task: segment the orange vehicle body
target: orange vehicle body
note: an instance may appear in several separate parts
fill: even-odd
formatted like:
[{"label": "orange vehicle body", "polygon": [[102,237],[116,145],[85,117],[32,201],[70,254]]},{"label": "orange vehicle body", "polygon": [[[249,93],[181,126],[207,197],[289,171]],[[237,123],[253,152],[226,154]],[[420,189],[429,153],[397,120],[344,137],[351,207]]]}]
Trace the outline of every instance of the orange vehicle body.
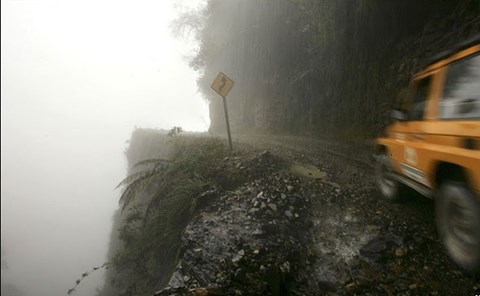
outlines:
[{"label": "orange vehicle body", "polygon": [[386,136],[378,139],[376,144],[378,149],[384,149],[388,154],[394,171],[400,175],[431,190],[431,198],[438,187],[439,170],[441,166],[457,167],[462,170],[469,186],[480,200],[480,118],[453,120],[439,118],[439,106],[443,95],[446,77],[451,64],[466,57],[480,54],[480,44],[477,44],[436,62],[413,77],[409,89],[411,90],[403,102],[405,107],[410,108],[413,100],[411,93],[423,78],[428,77],[429,84],[425,102],[422,120],[407,120],[397,121],[387,129]]}]

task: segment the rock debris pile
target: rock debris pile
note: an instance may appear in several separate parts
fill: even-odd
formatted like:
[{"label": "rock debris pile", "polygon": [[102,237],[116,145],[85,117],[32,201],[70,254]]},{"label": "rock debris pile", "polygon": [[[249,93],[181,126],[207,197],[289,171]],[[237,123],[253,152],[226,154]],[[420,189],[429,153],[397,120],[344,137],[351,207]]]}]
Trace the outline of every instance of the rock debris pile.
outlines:
[{"label": "rock debris pile", "polygon": [[[286,152],[281,158],[265,151],[233,155],[224,159],[223,171],[237,170],[236,185],[231,191],[211,188],[199,197],[197,213],[183,233],[177,266],[166,288],[154,294],[159,296],[174,295],[418,295],[447,295],[480,291],[478,279],[470,278],[450,262],[436,236],[433,222],[424,214],[432,210],[430,202],[422,202],[403,205],[392,205],[381,199],[368,172],[349,171],[347,165],[339,166],[332,162],[325,163],[323,158],[313,159]],[[293,174],[289,167],[289,162],[297,164],[301,161],[314,164],[326,172],[310,178]],[[307,166],[307,175],[313,170]]]},{"label": "rock debris pile", "polygon": [[254,180],[230,192],[221,192],[214,189],[205,193],[201,198],[207,199],[201,211],[183,233],[180,259],[176,270],[170,280],[168,287],[154,295],[189,295],[193,294],[218,295],[279,295],[286,291],[302,290],[300,283],[308,276],[302,272],[308,258],[309,225],[308,210],[310,203],[309,197],[301,188],[299,179],[282,169],[283,161],[274,157],[268,152],[262,152],[254,157],[238,163],[238,168],[245,168],[246,175],[255,176]]}]

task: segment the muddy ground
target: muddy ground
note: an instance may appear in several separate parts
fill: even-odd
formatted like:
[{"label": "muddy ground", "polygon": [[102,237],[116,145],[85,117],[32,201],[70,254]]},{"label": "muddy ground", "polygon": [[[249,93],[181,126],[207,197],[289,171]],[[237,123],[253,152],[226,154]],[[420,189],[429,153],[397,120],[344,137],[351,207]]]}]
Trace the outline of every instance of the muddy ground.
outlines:
[{"label": "muddy ground", "polygon": [[199,198],[200,209],[183,234],[178,266],[168,287],[155,295],[413,295],[480,295],[480,281],[465,273],[448,258],[439,240],[434,223],[434,202],[407,190],[405,202],[391,203],[383,199],[375,185],[370,145],[355,143],[344,144],[299,138],[259,136],[254,138],[236,137],[234,154],[224,160],[226,166],[234,166],[250,177],[246,183],[232,191],[222,192],[212,188]]}]

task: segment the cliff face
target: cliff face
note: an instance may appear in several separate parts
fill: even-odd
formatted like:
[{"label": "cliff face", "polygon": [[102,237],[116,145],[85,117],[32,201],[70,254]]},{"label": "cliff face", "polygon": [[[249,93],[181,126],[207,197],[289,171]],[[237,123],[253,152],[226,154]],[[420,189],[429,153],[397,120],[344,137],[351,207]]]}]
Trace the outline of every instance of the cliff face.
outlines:
[{"label": "cliff face", "polygon": [[[171,139],[165,136],[167,131],[161,131],[150,129],[137,129],[133,132],[129,143],[129,147],[125,150],[125,154],[128,167],[127,175],[138,172],[138,168],[134,168],[135,164],[144,160],[156,158],[167,158],[171,157],[171,152],[169,143]],[[112,264],[105,274],[105,283],[101,290],[97,293],[97,296],[113,296],[124,295],[128,290],[130,281],[131,273],[136,271],[134,267],[131,268],[117,264]],[[131,216],[131,211],[122,211],[120,207],[112,217],[112,231],[110,237],[108,256],[110,263],[114,263],[119,256],[129,248],[126,245],[127,241],[124,236],[122,237],[121,231],[125,229]],[[138,195],[145,195],[142,191]]]},{"label": "cliff face", "polygon": [[398,91],[406,85],[410,76],[421,66],[426,58],[480,31],[480,2],[476,0],[464,1],[366,1],[336,1],[290,0],[271,1],[235,0],[227,1],[209,0],[204,11],[196,12],[204,25],[198,25],[197,36],[201,44],[199,53],[191,62],[192,67],[203,71],[198,84],[210,102],[211,132],[225,132],[225,121],[221,98],[210,89],[210,84],[220,70],[236,82],[227,98],[232,130],[238,131],[306,133],[322,137],[334,135],[338,137],[356,134],[365,137],[376,135],[388,121],[388,112],[395,102]]},{"label": "cliff face", "polygon": [[109,269],[106,275],[105,285],[97,296],[140,295],[151,295],[155,291],[167,285],[179,259],[181,239],[185,229],[193,217],[197,214],[209,192],[223,192],[234,189],[246,180],[246,174],[234,160],[228,161],[230,152],[222,141],[215,138],[162,132],[138,129],[133,133],[129,147],[125,153],[129,166],[128,177],[122,181],[122,193],[120,197],[120,210],[115,213],[109,253]]}]

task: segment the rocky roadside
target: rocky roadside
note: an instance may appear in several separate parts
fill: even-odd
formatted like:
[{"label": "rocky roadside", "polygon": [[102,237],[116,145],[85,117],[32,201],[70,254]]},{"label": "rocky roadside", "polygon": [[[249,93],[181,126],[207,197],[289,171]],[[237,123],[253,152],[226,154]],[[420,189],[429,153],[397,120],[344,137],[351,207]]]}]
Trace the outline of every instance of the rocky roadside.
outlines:
[{"label": "rocky roadside", "polygon": [[234,166],[243,172],[249,181],[232,191],[222,192],[214,188],[204,193],[199,199],[200,210],[183,233],[179,263],[167,287],[154,295],[474,295],[480,293],[480,281],[467,275],[448,259],[437,237],[433,221],[433,202],[416,195],[413,200],[398,204],[391,204],[383,200],[375,188],[371,171],[366,167],[359,168],[358,164],[320,150],[309,153],[290,142],[287,148],[278,143],[267,151],[268,144],[259,145],[239,144],[237,152],[224,160],[227,166]]},{"label": "rocky roadside", "polygon": [[219,295],[280,295],[287,291],[301,295],[307,293],[308,277],[305,272],[306,266],[313,257],[311,246],[309,210],[310,202],[308,195],[301,187],[300,180],[285,170],[285,162],[267,151],[256,154],[249,159],[238,157],[224,159],[228,162],[236,160],[239,168],[249,175],[258,175],[258,177],[231,192],[220,192],[215,189],[206,192],[199,198],[202,209],[195,219],[189,224],[182,237],[181,256],[178,266],[169,283],[169,287],[155,294],[158,295],[188,295],[192,294]]}]

